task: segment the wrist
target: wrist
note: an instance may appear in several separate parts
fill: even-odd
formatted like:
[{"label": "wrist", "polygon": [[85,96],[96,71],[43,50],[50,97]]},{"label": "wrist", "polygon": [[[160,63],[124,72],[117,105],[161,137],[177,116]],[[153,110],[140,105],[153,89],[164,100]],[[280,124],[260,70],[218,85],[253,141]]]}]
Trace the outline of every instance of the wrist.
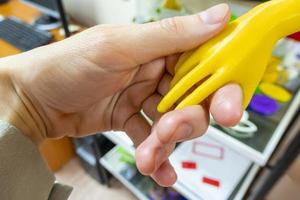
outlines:
[{"label": "wrist", "polygon": [[46,137],[46,129],[42,120],[42,119],[36,111],[31,101],[27,97],[20,87],[13,81],[11,69],[22,63],[18,63],[18,56],[14,56],[6,58],[0,60],[0,92],[1,96],[0,101],[0,119],[9,123],[13,125],[20,130],[23,134],[31,139],[35,144],[39,144],[43,142]]}]

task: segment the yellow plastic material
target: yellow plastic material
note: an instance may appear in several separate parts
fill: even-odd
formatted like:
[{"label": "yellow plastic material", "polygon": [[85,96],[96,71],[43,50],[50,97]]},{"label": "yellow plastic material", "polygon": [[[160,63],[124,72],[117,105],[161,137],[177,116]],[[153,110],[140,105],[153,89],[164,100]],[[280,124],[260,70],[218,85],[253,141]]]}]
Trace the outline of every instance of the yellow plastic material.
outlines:
[{"label": "yellow plastic material", "polygon": [[259,85],[259,89],[266,95],[278,101],[285,103],[290,101],[292,97],[292,94],[284,88],[278,85],[277,85],[270,83],[262,83]]},{"label": "yellow plastic material", "polygon": [[164,0],[163,5],[163,7],[169,9],[176,10],[180,11],[181,10],[181,6],[178,4],[176,0]]},{"label": "yellow plastic material", "polygon": [[269,62],[262,79],[263,82],[275,83],[277,81],[280,74],[280,69],[281,69],[280,65],[282,61],[278,58],[276,57],[272,57]]},{"label": "yellow plastic material", "polygon": [[[219,88],[230,82],[237,83],[242,87],[244,99],[243,103],[244,109],[248,105],[255,90],[263,76],[274,46],[279,39],[300,30],[300,0],[273,0],[259,5],[246,14],[242,16],[228,25],[223,32],[197,49],[184,53],[179,60],[175,69],[175,76],[172,82],[170,91],[163,99],[158,106],[158,112],[165,112],[178,102],[176,109],[180,109],[191,105],[195,105],[200,103]],[[198,87],[190,94],[180,102],[177,101],[184,96],[192,87]]]}]

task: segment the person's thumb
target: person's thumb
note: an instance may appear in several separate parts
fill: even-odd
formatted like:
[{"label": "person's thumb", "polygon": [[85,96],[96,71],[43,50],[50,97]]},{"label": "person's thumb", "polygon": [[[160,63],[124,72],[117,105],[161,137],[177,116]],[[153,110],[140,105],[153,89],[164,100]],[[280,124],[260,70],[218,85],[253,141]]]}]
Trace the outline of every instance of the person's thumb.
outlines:
[{"label": "person's thumb", "polygon": [[188,16],[183,16],[165,19],[161,21],[145,24],[138,25],[124,26],[120,29],[125,29],[118,33],[121,37],[113,37],[120,41],[116,41],[121,51],[125,48],[124,50],[128,56],[132,58],[139,64],[145,63],[154,59],[164,56],[189,50],[198,46],[221,31],[227,24],[230,14],[229,8],[227,4],[220,4],[200,13]]}]

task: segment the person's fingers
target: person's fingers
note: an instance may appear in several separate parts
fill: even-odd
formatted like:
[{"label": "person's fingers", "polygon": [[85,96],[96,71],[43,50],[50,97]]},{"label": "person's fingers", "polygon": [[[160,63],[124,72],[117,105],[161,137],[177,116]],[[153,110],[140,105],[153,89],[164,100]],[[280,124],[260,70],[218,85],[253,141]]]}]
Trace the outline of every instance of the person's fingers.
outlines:
[{"label": "person's fingers", "polygon": [[158,135],[160,142],[165,143],[175,142],[179,141],[192,139],[200,136],[205,133],[208,127],[209,121],[209,116],[207,111],[200,105],[191,106],[180,110],[171,111],[162,116],[160,120],[157,123],[156,127],[154,127]]},{"label": "person's fingers", "polygon": [[[143,97],[147,97],[149,96],[156,91],[157,86],[165,71],[165,59],[163,58],[158,58],[148,63],[141,65],[138,72],[136,72],[133,79],[131,84],[135,85],[135,88],[131,89],[130,95],[133,97],[129,100],[132,102],[144,102],[138,97],[142,96]],[[138,104],[138,109],[142,106]],[[136,87],[140,88],[138,91]],[[144,85],[148,85],[147,87]]]},{"label": "person's fingers", "polygon": [[156,108],[160,101],[161,101],[162,97],[162,96],[156,93],[154,94],[145,100],[142,107],[143,111],[147,116],[148,117],[153,121],[155,121],[160,118],[162,114],[158,112]]},{"label": "person's fingers", "polygon": [[160,95],[165,96],[168,92],[170,88],[170,84],[172,80],[172,76],[170,74],[166,73],[161,79],[158,86],[157,90]]},{"label": "person's fingers", "polygon": [[137,113],[135,114],[127,120],[124,126],[124,130],[126,133],[131,139],[136,147],[140,144],[149,136],[151,129],[151,127],[146,120],[140,113]]},{"label": "person's fingers", "polygon": [[[128,41],[134,44],[139,44],[133,48],[129,48],[128,50],[131,55],[136,56],[135,60],[139,63],[143,63],[154,59],[158,57],[164,56],[186,51],[196,47],[202,43],[215,35],[224,28],[229,18],[230,12],[227,4],[220,4],[198,14],[188,16],[184,16],[165,19],[161,21],[140,25],[134,30],[134,33],[129,35]],[[126,45],[126,47],[130,47],[130,45]]]},{"label": "person's fingers", "polygon": [[151,131],[153,132],[140,144],[136,150],[136,164],[140,172],[145,175],[150,175],[152,174],[159,169],[162,164],[166,161],[173,150],[174,150],[176,142],[170,142],[167,144],[162,143],[158,138],[158,134],[154,131]]},{"label": "person's fingers", "polygon": [[166,57],[166,69],[169,74],[173,76],[174,76],[175,71],[175,67],[178,61],[180,56],[181,56],[181,53],[177,53]]},{"label": "person's fingers", "polygon": [[160,144],[158,138],[157,140],[157,135],[153,134],[150,134],[148,138],[143,141],[137,148],[135,153],[136,163],[137,167],[142,174],[146,175],[150,175],[154,172],[155,168],[156,168],[160,167],[156,165],[156,160],[161,160],[161,158],[165,156],[164,147]]},{"label": "person's fingers", "polygon": [[176,142],[193,138],[198,137],[204,133],[207,129],[208,125],[208,113],[199,105],[195,106],[192,106],[185,109],[172,111],[163,115],[160,119],[155,125],[152,129],[150,136],[137,148],[136,153],[137,166],[141,173],[148,175],[155,173],[159,168],[167,159],[175,147]]},{"label": "person's fingers", "polygon": [[157,59],[149,63],[142,65],[139,71],[137,71],[131,83],[124,91],[119,97],[114,110],[114,126],[111,128],[116,128],[125,131],[133,141],[137,147],[141,142],[145,140],[150,133],[151,128],[147,121],[140,112],[143,102],[150,96],[155,92],[158,82],[164,71],[165,62],[163,58]]},{"label": "person's fingers", "polygon": [[[150,133],[151,129],[149,124],[139,111],[142,107],[143,102],[154,92],[157,86],[159,80],[163,72],[164,66],[164,59],[158,59],[154,61],[143,65],[134,78],[134,82],[121,97],[117,106],[117,110],[122,113],[116,113],[117,116],[121,124],[118,125],[118,127],[122,127],[129,136],[133,141],[136,147],[145,140]],[[132,116],[127,116],[126,112],[127,113],[133,113]],[[132,103],[128,106],[128,100]],[[124,127],[121,126],[124,122]],[[131,112],[134,110],[136,112]]]},{"label": "person's fingers", "polygon": [[200,13],[188,16],[181,16],[170,18],[155,22],[143,24],[136,24],[125,26],[98,26],[94,28],[93,37],[97,37],[98,34],[99,47],[104,49],[101,56],[105,58],[96,58],[99,60],[104,60],[111,55],[118,56],[123,59],[114,59],[113,62],[118,62],[122,60],[121,64],[128,63],[132,66],[136,66],[140,64],[146,63],[157,58],[162,57],[189,50],[198,46],[221,31],[227,24],[230,14],[229,8],[227,4],[220,4]]},{"label": "person's fingers", "polygon": [[[157,141],[159,140],[148,139],[152,137],[148,135],[151,129],[149,125],[143,117],[142,115],[137,113],[130,118],[126,124],[124,128],[126,132],[133,141],[133,142],[137,147],[140,143],[145,144],[140,152],[140,147],[137,149],[136,158],[137,165],[140,171],[145,174],[149,175],[153,172],[152,178],[159,184],[163,186],[169,186],[175,183],[176,179],[177,179],[176,174],[173,168],[167,159],[170,154],[170,152],[174,149],[175,145],[169,145],[161,146],[163,145]],[[164,174],[164,176],[161,175]]]},{"label": "person's fingers", "polygon": [[164,187],[169,187],[176,183],[177,177],[177,175],[169,160],[167,159],[151,176],[158,184]]},{"label": "person's fingers", "polygon": [[159,58],[149,63],[142,65],[138,71],[135,74],[128,85],[120,94],[116,99],[114,104],[112,122],[114,123],[111,125],[113,129],[123,130],[124,123],[135,113],[139,113],[142,107],[143,102],[150,96],[155,93],[158,83],[162,76],[164,72],[164,67],[165,63],[163,58]]},{"label": "person's fingers", "polygon": [[242,116],[243,112],[243,105],[242,107],[243,99],[243,94],[242,90],[240,86],[236,84],[228,84],[215,92],[215,94],[211,97],[210,104],[210,112],[217,123],[223,126],[227,126],[228,127],[236,125],[240,120]]}]

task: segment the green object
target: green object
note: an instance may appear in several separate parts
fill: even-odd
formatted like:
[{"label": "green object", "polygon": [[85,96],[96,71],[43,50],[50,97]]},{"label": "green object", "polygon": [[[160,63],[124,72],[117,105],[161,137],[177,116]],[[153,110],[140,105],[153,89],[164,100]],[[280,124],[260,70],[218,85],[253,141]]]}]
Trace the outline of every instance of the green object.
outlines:
[{"label": "green object", "polygon": [[135,160],[133,156],[134,155],[132,155],[127,151],[123,148],[121,147],[120,146],[117,150],[117,152],[121,155],[120,160],[120,161],[131,165],[135,165]]},{"label": "green object", "polygon": [[256,94],[261,94],[262,92],[260,88],[258,86],[255,91]]},{"label": "green object", "polygon": [[230,20],[231,21],[233,21],[238,18],[236,15],[232,14]]},{"label": "green object", "polygon": [[160,14],[161,13],[161,9],[159,8],[157,8],[156,11],[157,14]]}]

